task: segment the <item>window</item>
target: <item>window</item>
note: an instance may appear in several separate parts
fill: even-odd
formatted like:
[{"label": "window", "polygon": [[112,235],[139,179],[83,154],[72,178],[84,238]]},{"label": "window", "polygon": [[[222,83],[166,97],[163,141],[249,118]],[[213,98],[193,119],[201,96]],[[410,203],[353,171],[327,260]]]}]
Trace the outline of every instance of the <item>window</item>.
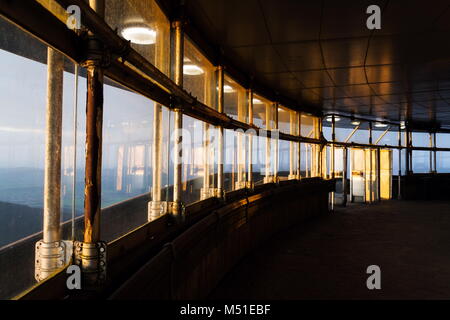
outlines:
[{"label": "window", "polygon": [[119,35],[125,39],[130,41],[132,48],[138,52],[161,71],[169,76],[170,46],[170,24],[168,20],[153,0],[141,1],[143,0],[124,0],[122,1],[106,1],[105,16],[105,21],[109,24],[112,29],[117,29]]},{"label": "window", "polygon": [[184,45],[184,55],[183,80],[184,88],[194,96],[201,102],[210,107],[216,109],[216,103],[218,88],[217,89],[216,72],[214,66],[207,60],[189,39],[185,36]]}]

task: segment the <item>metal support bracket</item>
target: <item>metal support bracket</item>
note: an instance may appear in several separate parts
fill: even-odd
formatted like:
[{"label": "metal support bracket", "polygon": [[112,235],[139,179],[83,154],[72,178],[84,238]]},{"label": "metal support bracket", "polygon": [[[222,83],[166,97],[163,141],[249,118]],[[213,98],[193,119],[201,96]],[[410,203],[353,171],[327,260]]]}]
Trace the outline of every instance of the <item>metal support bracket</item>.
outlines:
[{"label": "metal support bracket", "polygon": [[73,245],[72,241],[60,241],[48,243],[43,242],[43,240],[41,240],[36,243],[35,250],[35,278],[38,282],[46,279],[52,274],[63,267],[71,261],[73,250]]},{"label": "metal support bracket", "polygon": [[85,289],[98,288],[98,286],[106,282],[107,253],[107,243],[102,241],[95,243],[87,243],[78,241],[74,241],[74,263],[80,267],[82,272],[82,288]]}]

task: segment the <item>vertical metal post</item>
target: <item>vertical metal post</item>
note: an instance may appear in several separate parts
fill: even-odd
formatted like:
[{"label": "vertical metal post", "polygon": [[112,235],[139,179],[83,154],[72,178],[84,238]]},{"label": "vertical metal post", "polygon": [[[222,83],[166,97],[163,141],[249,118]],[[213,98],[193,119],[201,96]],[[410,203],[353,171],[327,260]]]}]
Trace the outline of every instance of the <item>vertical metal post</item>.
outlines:
[{"label": "vertical metal post", "polygon": [[58,52],[48,47],[47,54],[47,89],[46,122],[45,159],[44,182],[43,233],[43,239],[36,243],[35,262],[35,277],[37,281],[42,281],[67,262],[66,255],[65,244],[61,241],[60,220],[61,167],[62,131],[63,74],[64,68],[64,57]]},{"label": "vertical metal post", "polygon": [[[332,115],[332,142],[330,153],[331,151],[330,168],[331,174],[331,178],[335,184],[335,144],[336,140],[335,129],[335,125],[336,120],[335,119],[335,115]],[[335,192],[331,192],[331,207],[332,211],[334,210],[335,196]]]},{"label": "vertical metal post", "polygon": [[[429,152],[429,173],[433,173],[434,172],[433,167],[433,152],[431,149]],[[433,137],[431,132],[429,132],[429,147],[432,148],[433,148]]]},{"label": "vertical metal post", "polygon": [[[288,180],[296,179],[295,168],[295,156],[294,151],[295,147],[294,146],[295,142],[290,140],[289,145],[289,175]],[[296,135],[295,119],[296,113],[293,111],[289,111],[290,123],[290,134],[292,135]]]},{"label": "vertical metal post", "polygon": [[[245,172],[247,168],[246,167],[246,156],[245,143],[246,137],[242,131],[243,130],[237,130],[237,181],[235,187],[236,189],[240,189],[246,187],[246,176]],[[246,122],[246,114],[249,108],[248,105],[248,94],[241,89],[238,93],[238,120],[242,122]]]},{"label": "vertical metal post", "polygon": [[[297,179],[300,180],[301,180],[301,142],[298,142],[298,160],[297,158],[298,163],[297,172]],[[297,114],[297,126],[298,124],[297,131],[297,135],[300,136],[301,134],[301,114],[299,111]]]},{"label": "vertical metal post", "polygon": [[48,77],[47,94],[46,125],[45,165],[44,180],[44,210],[43,241],[46,243],[56,242],[61,240],[60,229],[60,201],[61,179],[61,156],[62,134],[62,108],[63,86],[63,77],[64,57],[58,52],[48,47],[48,66],[47,73]]},{"label": "vertical metal post", "polygon": [[265,145],[266,149],[265,164],[265,174],[264,183],[269,183],[273,182],[273,179],[271,169],[271,139],[269,136],[270,133],[272,128],[271,129],[272,114],[271,110],[273,106],[269,103],[265,103],[266,132],[268,133],[266,138]]},{"label": "vertical metal post", "polygon": [[[223,197],[224,187],[224,130],[222,126],[219,126],[218,147],[218,164],[217,162],[218,167],[217,190],[217,197]],[[219,66],[218,71],[218,112],[223,113],[224,111],[224,68],[221,66]]]},{"label": "vertical metal post", "polygon": [[[369,198],[369,202],[372,203],[373,199],[373,168],[372,153],[372,149],[370,146],[369,153],[370,157],[369,158],[369,194],[370,194]],[[369,122],[369,145],[372,145],[373,142],[371,141],[373,140],[372,133],[372,122]]]},{"label": "vertical metal post", "polygon": [[[253,161],[252,157],[253,149],[253,135],[249,133],[248,138],[248,170],[247,183],[247,187],[251,189],[253,188],[253,177],[252,173],[253,169],[252,163]],[[251,88],[248,93],[248,114],[249,124],[253,125],[253,91]]]},{"label": "vertical metal post", "polygon": [[408,175],[412,173],[411,152],[411,140],[412,136],[409,127],[406,127],[405,133],[406,147],[405,159],[406,161],[406,174]]},{"label": "vertical metal post", "polygon": [[[97,285],[105,279],[106,249],[106,243],[102,242],[100,237],[101,193],[102,149],[103,109],[103,79],[104,47],[100,40],[91,32],[88,33],[87,54],[87,58],[83,66],[87,69],[87,89],[86,112],[86,146],[85,179],[84,224],[84,238],[83,243],[79,242],[74,243],[77,247],[75,250],[76,262],[80,264],[87,285]],[[90,6],[96,11],[99,16],[104,17],[105,4],[103,0],[89,0]]]},{"label": "vertical metal post", "polygon": [[398,199],[401,200],[401,185],[402,167],[402,149],[401,132],[401,128],[399,125],[398,138],[398,147],[399,145],[398,154],[399,162],[398,181]]},{"label": "vertical metal post", "polygon": [[203,186],[201,194],[201,198],[202,200],[206,199],[210,197],[210,177],[209,156],[210,142],[209,133],[209,129],[210,127],[208,123],[203,123]]},{"label": "vertical metal post", "polygon": [[346,206],[347,202],[347,177],[348,173],[347,169],[348,163],[348,151],[347,147],[344,147],[343,152],[343,176],[342,180],[343,196],[343,206]]},{"label": "vertical metal post", "polygon": [[100,241],[100,223],[101,201],[101,175],[102,153],[102,138],[103,116],[103,71],[99,65],[99,61],[93,60],[87,60],[87,99],[86,122],[86,154],[85,177],[85,203],[84,207],[85,217],[84,243],[92,244]]},{"label": "vertical metal post", "polygon": [[162,151],[161,153],[162,145],[162,107],[160,104],[154,103],[153,128],[152,162],[152,200],[149,204],[148,220],[151,221],[157,218],[166,212],[166,206],[160,201],[162,200],[161,189]]},{"label": "vertical metal post", "polygon": [[434,154],[433,161],[433,172],[436,173],[437,173],[437,149],[436,151],[437,146],[436,137],[437,133],[435,132],[433,132],[433,149],[434,147],[433,154]]},{"label": "vertical metal post", "polygon": [[381,201],[381,152],[380,148],[378,148],[376,149],[377,153],[376,151],[377,175],[377,200],[380,201]]},{"label": "vertical metal post", "polygon": [[[172,214],[178,218],[182,214],[181,209],[181,195],[182,187],[181,189],[182,179],[182,130],[183,126],[182,119],[183,115],[181,109],[177,108],[174,111],[174,128],[175,132],[174,155],[174,175],[173,198],[173,203]],[[175,21],[172,26],[173,44],[173,74],[175,83],[179,86],[183,86],[183,67],[184,45],[184,34],[182,25],[182,21]]]},{"label": "vertical metal post", "polygon": [[274,130],[270,130],[272,134],[275,131],[274,135],[271,134],[271,139],[273,141],[274,145],[274,160],[273,177],[273,181],[277,183],[278,183],[278,173],[279,153],[279,123],[279,111],[278,113],[279,104],[275,102],[274,109],[275,107],[274,114]]},{"label": "vertical metal post", "polygon": [[[152,177],[151,200],[148,205],[148,221],[151,221],[166,213],[168,209],[166,201],[162,201],[162,173],[163,151],[163,106],[157,103],[153,103],[153,142],[151,146],[152,150],[152,164],[151,168],[152,170]],[[157,67],[161,70],[167,71],[168,67],[166,60],[166,54],[165,49],[166,45],[165,41],[166,31],[160,30],[157,35],[155,46],[155,62]],[[146,149],[145,154],[146,154],[145,158],[148,159],[148,153]],[[147,177],[146,171],[143,176]],[[170,121],[170,115],[169,117],[169,123]]]}]

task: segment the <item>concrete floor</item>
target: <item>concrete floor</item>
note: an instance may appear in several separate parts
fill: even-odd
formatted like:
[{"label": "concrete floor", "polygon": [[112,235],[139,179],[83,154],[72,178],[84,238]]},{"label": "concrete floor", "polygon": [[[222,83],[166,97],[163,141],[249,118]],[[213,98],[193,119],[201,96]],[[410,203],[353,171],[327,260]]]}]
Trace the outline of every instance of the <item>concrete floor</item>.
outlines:
[{"label": "concrete floor", "polygon": [[[227,275],[210,295],[210,299],[405,299],[450,299],[450,202],[433,202],[401,201],[391,200],[372,205],[355,205],[345,208],[337,208],[333,215],[295,227],[273,238],[244,259]],[[367,275],[366,268],[370,265],[378,265],[381,269],[381,290],[368,290],[366,286]]]}]

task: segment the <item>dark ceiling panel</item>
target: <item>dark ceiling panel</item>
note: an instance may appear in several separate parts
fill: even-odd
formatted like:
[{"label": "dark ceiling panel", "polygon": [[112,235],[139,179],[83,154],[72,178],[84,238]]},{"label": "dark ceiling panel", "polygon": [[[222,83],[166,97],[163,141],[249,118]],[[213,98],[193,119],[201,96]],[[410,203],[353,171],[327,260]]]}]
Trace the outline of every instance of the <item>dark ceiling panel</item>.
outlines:
[{"label": "dark ceiling panel", "polygon": [[[226,0],[186,0],[188,18],[209,40],[213,48],[222,48],[228,58],[236,67],[274,91],[302,105],[315,106],[324,110],[331,110],[398,119],[408,116],[419,119],[431,119],[435,116],[450,125],[450,4],[448,0],[340,0],[307,1],[291,0],[250,0],[246,1]],[[382,19],[382,29],[373,31],[366,28],[366,8],[374,3],[383,8]]]},{"label": "dark ceiling panel", "polygon": [[330,79],[325,70],[320,70],[316,71],[305,71],[297,73],[296,74],[300,80],[301,80],[305,87],[306,88],[313,88],[322,87],[333,86],[333,82]]},{"label": "dark ceiling panel", "polygon": [[296,42],[313,39],[318,39],[319,35],[321,8],[320,1],[303,1],[281,0],[276,1],[268,0],[260,0],[260,3],[266,17],[267,22],[273,42],[273,43]]},{"label": "dark ceiling panel", "polygon": [[364,37],[360,38],[348,38],[338,39],[326,41],[321,41],[324,58],[326,62],[327,69],[334,68],[357,66],[363,66],[364,62],[368,39],[368,37]]},{"label": "dark ceiling panel", "polygon": [[288,66],[289,70],[294,71],[315,70],[324,68],[323,61],[321,55],[320,46],[318,41],[307,41],[303,42],[281,44],[272,45],[278,53],[283,62]]}]

